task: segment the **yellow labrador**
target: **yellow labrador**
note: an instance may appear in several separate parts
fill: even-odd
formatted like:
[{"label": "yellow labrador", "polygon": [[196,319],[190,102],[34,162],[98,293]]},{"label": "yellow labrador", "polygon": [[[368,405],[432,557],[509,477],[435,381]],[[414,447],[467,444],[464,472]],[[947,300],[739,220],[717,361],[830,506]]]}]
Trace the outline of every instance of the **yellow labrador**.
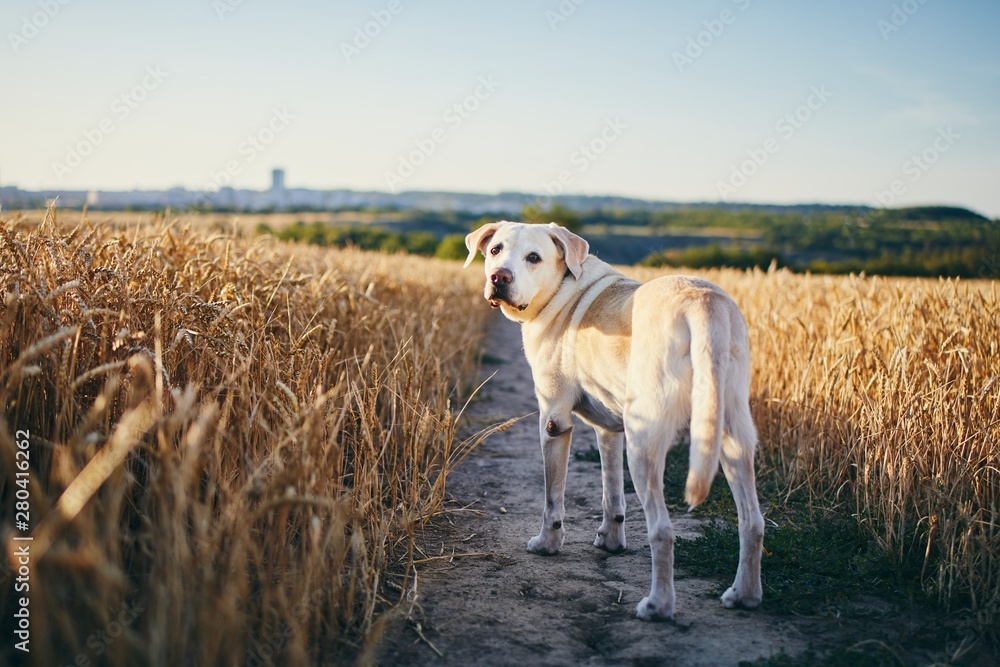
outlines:
[{"label": "yellow labrador", "polygon": [[629,279],[589,253],[588,241],[559,226],[500,222],[485,225],[467,236],[468,266],[478,250],[486,257],[485,299],[522,327],[524,349],[532,371],[539,406],[546,495],[540,534],[528,541],[527,551],[544,555],[555,554],[563,543],[564,498],[573,412],[596,429],[602,463],[603,517],[594,545],[616,554],[625,549],[622,447],[627,443],[629,469],[644,511],[652,557],[651,593],[639,602],[636,615],[645,620],[671,618],[674,613],[673,557],[674,535],[662,493],[665,458],[678,433],[690,418],[691,448],[685,498],[692,508],[705,499],[721,461],[738,509],[740,559],[734,583],[721,597],[724,607],[757,607],[761,600],[760,563],[764,525],[755,489],[754,454],[758,438],[749,407],[749,348],[746,324],[735,303],[715,284],[693,277],[667,276],[642,284]]}]

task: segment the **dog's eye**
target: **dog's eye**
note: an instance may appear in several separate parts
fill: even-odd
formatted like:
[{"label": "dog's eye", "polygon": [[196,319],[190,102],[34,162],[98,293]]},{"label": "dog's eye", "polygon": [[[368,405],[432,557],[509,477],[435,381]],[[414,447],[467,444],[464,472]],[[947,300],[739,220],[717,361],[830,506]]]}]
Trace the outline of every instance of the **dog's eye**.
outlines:
[{"label": "dog's eye", "polygon": [[490,253],[495,256],[496,255],[497,255],[501,252],[502,248],[502,244],[497,244],[490,249]]},{"label": "dog's eye", "polygon": [[539,263],[542,261],[540,256],[536,252],[531,252],[526,256],[526,260],[530,263],[535,264]]}]

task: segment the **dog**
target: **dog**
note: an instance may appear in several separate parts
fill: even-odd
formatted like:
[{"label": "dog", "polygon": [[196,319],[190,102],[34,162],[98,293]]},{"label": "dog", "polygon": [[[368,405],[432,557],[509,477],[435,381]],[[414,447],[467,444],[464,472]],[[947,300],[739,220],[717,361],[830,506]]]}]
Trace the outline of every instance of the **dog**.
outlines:
[{"label": "dog", "polygon": [[544,463],[545,502],[540,533],[527,543],[527,552],[553,556],[564,543],[564,498],[574,413],[596,431],[602,467],[603,517],[593,546],[618,554],[626,549],[623,447],[627,447],[629,470],[645,515],[652,560],[651,592],[637,604],[637,616],[644,620],[672,619],[675,609],[673,574],[674,534],[663,496],[665,458],[679,431],[690,421],[690,464],[684,494],[691,509],[706,499],[720,462],[733,494],[738,512],[740,556],[734,583],[720,598],[726,608],[756,608],[761,602],[760,564],[764,527],[755,487],[754,455],[758,438],[749,407],[749,343],[746,323],[736,304],[716,285],[695,277],[665,276],[644,284],[631,280],[591,254],[587,240],[554,223],[543,225],[502,221],[484,225],[466,236],[467,268],[479,251],[486,257],[484,297],[510,319],[521,324],[525,355],[530,365],[539,406],[540,437]]}]

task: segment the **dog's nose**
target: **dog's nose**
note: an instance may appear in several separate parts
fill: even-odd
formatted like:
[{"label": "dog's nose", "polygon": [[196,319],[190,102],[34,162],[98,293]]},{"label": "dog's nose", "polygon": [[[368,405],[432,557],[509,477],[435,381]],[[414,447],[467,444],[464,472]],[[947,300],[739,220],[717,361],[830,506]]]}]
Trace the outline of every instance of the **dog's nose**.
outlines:
[{"label": "dog's nose", "polygon": [[513,278],[512,273],[506,269],[498,269],[491,274],[490,278],[492,284],[497,285],[504,284],[502,285],[507,285],[511,283]]}]

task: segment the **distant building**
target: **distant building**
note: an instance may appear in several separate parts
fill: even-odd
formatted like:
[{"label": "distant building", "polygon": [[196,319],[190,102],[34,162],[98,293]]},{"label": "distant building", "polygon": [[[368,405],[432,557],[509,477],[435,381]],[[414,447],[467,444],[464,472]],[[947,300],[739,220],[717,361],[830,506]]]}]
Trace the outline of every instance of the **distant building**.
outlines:
[{"label": "distant building", "polygon": [[281,211],[288,209],[288,198],[285,186],[285,173],[283,169],[272,169],[272,183],[270,191],[270,200],[275,210]]}]

